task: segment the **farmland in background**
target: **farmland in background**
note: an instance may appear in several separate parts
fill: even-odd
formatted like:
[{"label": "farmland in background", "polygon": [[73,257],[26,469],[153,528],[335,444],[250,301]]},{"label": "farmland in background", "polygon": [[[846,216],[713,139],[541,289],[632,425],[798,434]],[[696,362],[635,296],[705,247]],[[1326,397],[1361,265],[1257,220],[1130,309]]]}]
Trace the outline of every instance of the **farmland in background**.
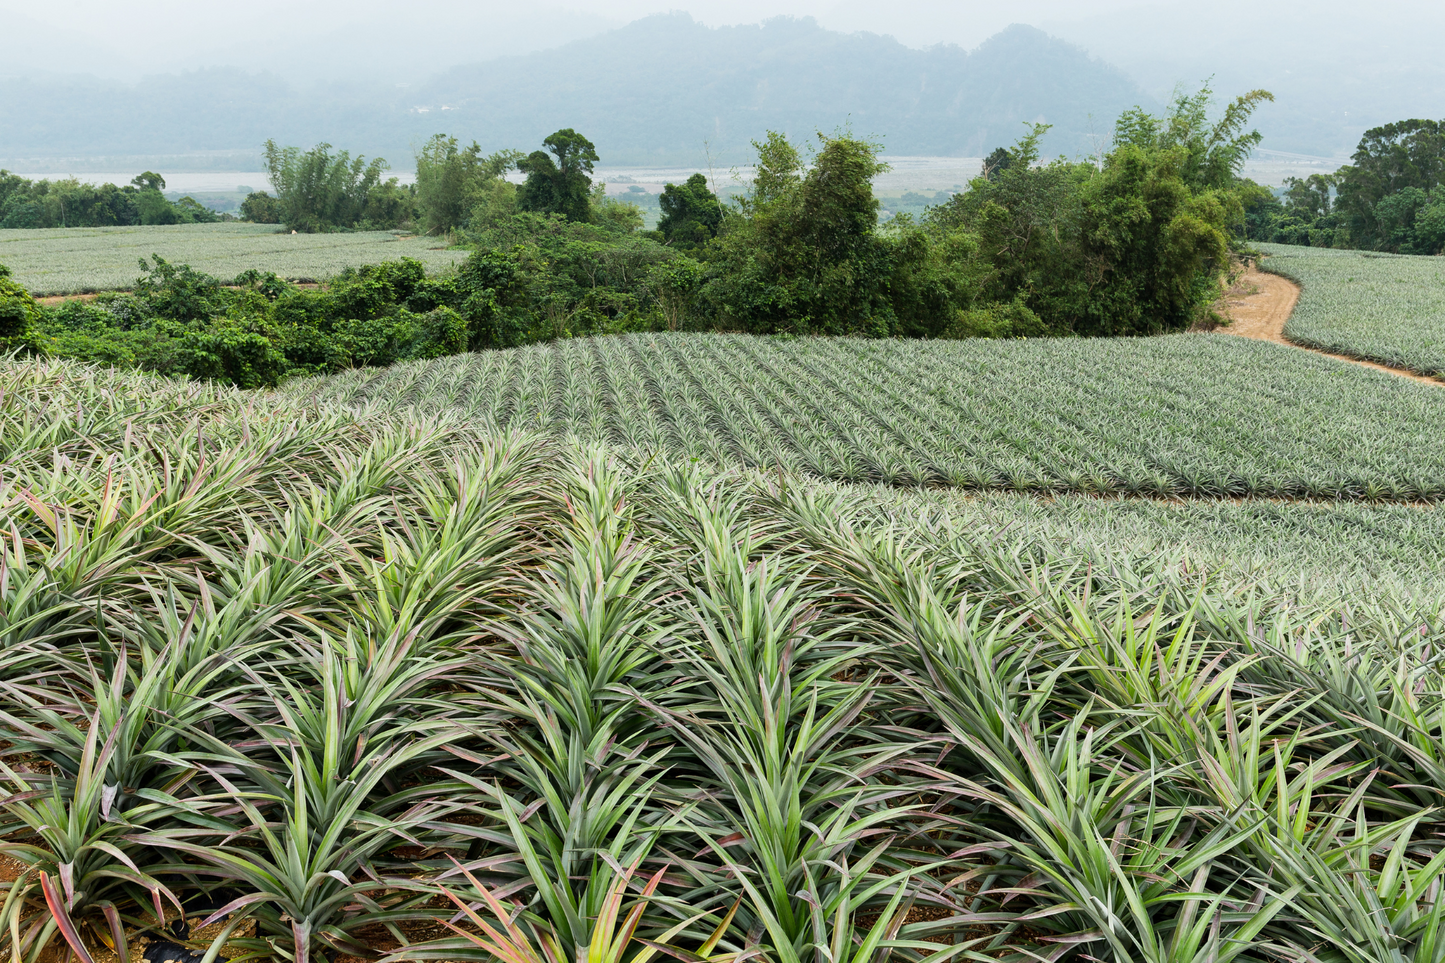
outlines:
[{"label": "farmland in background", "polygon": [[1175,495],[1414,500],[1445,497],[1445,450],[1438,442],[1445,419],[1445,392],[1274,344],[1207,335],[1131,339],[923,340],[801,339],[685,334],[650,334],[559,342],[292,382],[282,392],[296,403],[409,404],[420,414],[455,414],[495,429],[529,428],[722,464],[774,468],[836,480],[967,488]]},{"label": "farmland in background", "polygon": [[1261,250],[1270,255],[1260,267],[1295,279],[1304,288],[1299,302],[1284,331],[1286,338],[1301,345],[1428,375],[1445,377],[1445,258],[1278,245],[1261,245]]},{"label": "farmland in background", "polygon": [[251,269],[291,278],[326,280],[346,268],[409,257],[422,261],[432,272],[463,262],[468,252],[440,250],[440,240],[387,231],[296,235],[278,232],[276,226],[239,223],[158,226],[22,230],[0,230],[0,262],[11,268],[15,280],[37,296],[131,289],[139,273],[138,260],[157,254],[171,263],[182,264],[226,280]]}]

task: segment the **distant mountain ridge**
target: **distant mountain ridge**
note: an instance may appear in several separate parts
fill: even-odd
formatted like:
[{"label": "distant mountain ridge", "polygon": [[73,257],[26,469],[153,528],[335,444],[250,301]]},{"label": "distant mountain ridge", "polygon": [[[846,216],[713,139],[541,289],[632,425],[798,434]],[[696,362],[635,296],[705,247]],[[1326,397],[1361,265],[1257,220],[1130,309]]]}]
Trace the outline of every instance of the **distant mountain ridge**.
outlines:
[{"label": "distant mountain ridge", "polygon": [[682,13],[648,17],[606,34],[551,50],[449,70],[415,91],[416,104],[441,112],[459,129],[515,132],[513,140],[534,142],[563,121],[593,138],[609,163],[667,163],[701,154],[704,140],[734,163],[745,161],[749,143],[771,128],[799,137],[849,124],[856,133],[881,137],[889,154],[977,157],[1024,134],[1024,122],[1041,121],[1055,125],[1045,149],[1069,154],[1092,153],[1122,109],[1154,101],[1122,73],[1077,48],[1027,26],[1013,25],[971,52],[947,44],[919,51],[876,33],[843,34],[825,30],[811,19],[776,18],[761,25],[708,28]]},{"label": "distant mountain ridge", "polygon": [[322,141],[410,167],[412,148],[441,131],[492,150],[508,147],[531,150],[551,131],[570,126],[592,138],[607,165],[703,165],[708,151],[721,167],[751,162],[749,143],[773,128],[800,140],[847,126],[856,134],[879,137],[887,154],[976,157],[1019,139],[1027,121],[1054,124],[1043,146],[1047,154],[1088,155],[1107,144],[1116,115],[1132,105],[1158,106],[1123,73],[1074,46],[1028,26],[1014,25],[970,52],[953,45],[914,50],[885,35],[829,32],[810,19],[777,18],[761,25],[709,28],[680,13],[648,17],[604,34],[548,50],[449,69],[406,87],[338,84],[301,90],[274,76],[226,68],[148,78],[135,87],[78,77],[0,79],[0,167],[9,159],[257,149],[266,138],[306,146]]}]

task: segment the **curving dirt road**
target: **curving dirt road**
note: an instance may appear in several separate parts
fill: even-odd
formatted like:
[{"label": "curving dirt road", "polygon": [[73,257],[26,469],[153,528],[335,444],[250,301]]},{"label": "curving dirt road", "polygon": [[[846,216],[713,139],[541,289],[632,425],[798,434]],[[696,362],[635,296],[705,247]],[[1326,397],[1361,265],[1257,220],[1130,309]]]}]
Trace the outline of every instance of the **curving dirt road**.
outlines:
[{"label": "curving dirt road", "polygon": [[1270,341],[1408,379],[1440,387],[1445,386],[1445,382],[1436,379],[1346,356],[1306,348],[1286,340],[1283,330],[1300,296],[1300,287],[1293,282],[1278,275],[1259,271],[1253,265],[1224,296],[1225,311],[1231,319],[1231,325],[1218,330],[1223,334]]}]

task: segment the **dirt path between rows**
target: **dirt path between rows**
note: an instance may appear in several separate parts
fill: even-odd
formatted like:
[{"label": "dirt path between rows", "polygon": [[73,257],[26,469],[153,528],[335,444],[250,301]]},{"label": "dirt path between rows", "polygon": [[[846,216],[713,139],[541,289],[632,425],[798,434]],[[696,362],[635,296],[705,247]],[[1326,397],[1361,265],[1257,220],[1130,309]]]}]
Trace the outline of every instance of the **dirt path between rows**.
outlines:
[{"label": "dirt path between rows", "polygon": [[1273,342],[1416,381],[1445,388],[1445,382],[1429,377],[1363,360],[1304,347],[1287,340],[1284,335],[1284,328],[1298,301],[1301,289],[1297,284],[1279,275],[1260,271],[1252,265],[1248,270],[1225,295],[1225,311],[1232,321],[1229,327],[1218,329],[1223,334]]}]

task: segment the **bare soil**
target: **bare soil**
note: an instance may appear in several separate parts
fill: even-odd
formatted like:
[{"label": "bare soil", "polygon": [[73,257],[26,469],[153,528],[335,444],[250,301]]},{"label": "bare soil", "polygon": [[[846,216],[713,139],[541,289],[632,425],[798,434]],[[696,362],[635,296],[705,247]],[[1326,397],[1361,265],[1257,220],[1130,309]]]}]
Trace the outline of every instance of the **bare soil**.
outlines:
[{"label": "bare soil", "polygon": [[[101,296],[97,293],[43,296],[35,298],[36,304],[52,306],[69,301],[90,302]],[[292,285],[296,288],[303,290],[317,290],[324,286],[319,282],[300,282]],[[224,288],[232,290],[240,290],[240,287],[233,285],[223,285]]]},{"label": "bare soil", "polygon": [[1270,341],[1300,350],[1305,350],[1344,362],[1369,368],[1412,380],[1437,386],[1445,386],[1445,382],[1432,378],[1343,355],[1309,349],[1288,340],[1284,334],[1284,328],[1298,301],[1300,289],[1297,284],[1281,276],[1259,271],[1252,265],[1224,295],[1224,309],[1231,322],[1228,326],[1217,329],[1220,333],[1253,339]]}]

